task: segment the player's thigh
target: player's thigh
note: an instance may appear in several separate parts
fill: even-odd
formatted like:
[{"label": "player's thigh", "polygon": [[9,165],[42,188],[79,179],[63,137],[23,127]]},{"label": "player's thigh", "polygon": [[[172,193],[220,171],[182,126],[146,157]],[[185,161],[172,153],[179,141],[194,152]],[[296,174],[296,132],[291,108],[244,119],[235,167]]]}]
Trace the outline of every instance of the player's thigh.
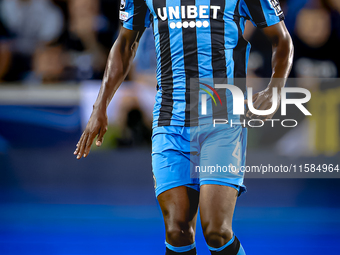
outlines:
[{"label": "player's thigh", "polygon": [[198,205],[199,201],[199,192],[195,190],[185,186],[181,186],[168,190],[159,195],[157,199],[160,205],[163,215],[166,224],[172,221],[187,222],[191,222],[197,214]]},{"label": "player's thigh", "polygon": [[194,242],[194,238],[196,229],[196,225],[197,213],[199,201],[199,192],[191,188],[184,186],[180,186],[168,190],[160,194],[157,198],[161,208],[164,220],[166,231],[166,241],[175,246],[181,246],[188,245]]},{"label": "player's thigh", "polygon": [[194,236],[196,225],[196,221],[199,196],[198,192],[199,188],[198,180],[190,177],[190,133],[187,127],[180,127],[168,126],[166,127],[158,127],[153,130],[152,143],[152,163],[155,185],[156,196],[158,200],[163,214],[166,230],[166,239],[171,245],[178,246],[183,246],[192,244],[194,240]]},{"label": "player's thigh", "polygon": [[224,126],[220,126],[216,128],[207,128],[202,132],[205,138],[202,144],[199,164],[201,169],[199,176],[200,185],[212,184],[228,186],[238,190],[240,194],[246,191],[244,184],[243,186],[247,138],[247,130],[239,126],[230,128],[226,125]]},{"label": "player's thigh", "polygon": [[200,214],[203,231],[206,237],[210,235],[216,235],[225,236],[226,239],[230,239],[232,235],[232,221],[236,202],[238,193],[236,189],[228,186],[209,184],[201,185],[199,202],[200,206]]},{"label": "player's thigh", "polygon": [[190,173],[190,134],[187,128],[185,127],[165,126],[167,127],[158,127],[153,130],[152,143],[152,168],[154,177],[156,198],[157,197],[164,192],[173,188],[181,186],[187,186],[194,189],[199,190],[198,179],[191,178]]},{"label": "player's thigh", "polygon": [[232,220],[235,206],[238,194],[244,192],[245,188],[243,184],[243,177],[244,172],[240,171],[245,162],[246,133],[243,132],[246,130],[241,127],[231,128],[227,126],[220,126],[215,129],[207,126],[202,131],[204,139],[201,149],[200,165],[205,171],[200,173],[200,212],[203,231],[208,244],[212,244],[217,246],[222,245],[232,238]]}]

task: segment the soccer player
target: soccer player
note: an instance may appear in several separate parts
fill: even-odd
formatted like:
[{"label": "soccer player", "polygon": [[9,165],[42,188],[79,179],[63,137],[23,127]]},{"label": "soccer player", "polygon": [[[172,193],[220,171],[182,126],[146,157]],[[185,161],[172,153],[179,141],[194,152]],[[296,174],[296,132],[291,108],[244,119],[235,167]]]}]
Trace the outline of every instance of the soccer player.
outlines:
[{"label": "soccer player", "polygon": [[[196,176],[191,175],[191,164],[204,165],[234,166],[238,169],[245,164],[247,131],[245,127],[221,125],[213,129],[211,124],[201,123],[199,116],[198,103],[192,100],[193,87],[195,83],[192,79],[226,79],[229,84],[239,86],[234,78],[245,78],[250,45],[243,37],[246,20],[251,20],[254,25],[262,29],[272,43],[272,78],[267,88],[253,96],[254,108],[262,110],[270,109],[273,91],[277,91],[278,98],[291,69],[293,50],[292,41],[283,21],[284,16],[277,0],[122,0],[121,5],[120,18],[123,22],[123,27],[109,55],[103,81],[88,124],[79,141],[74,153],[78,159],[89,154],[92,143],[97,136],[96,146],[101,146],[107,127],[107,118],[106,109],[116,91],[129,71],[144,29],[152,23],[156,47],[157,65],[157,94],[153,115],[152,160],[156,196],[160,205],[164,218],[166,234],[166,254],[196,254],[195,235],[198,206],[205,239],[212,254],[244,255],[244,249],[232,230],[232,220],[237,197],[246,190],[243,184],[243,172],[227,173],[223,176],[201,173]],[[229,90],[218,89],[220,103],[226,106],[224,111],[209,100],[207,110],[211,116],[223,117],[229,120],[240,121],[240,117],[232,114],[232,96]],[[212,84],[205,83],[206,91],[214,89]],[[275,112],[261,118],[270,119]],[[248,112],[246,117],[259,118]]]}]

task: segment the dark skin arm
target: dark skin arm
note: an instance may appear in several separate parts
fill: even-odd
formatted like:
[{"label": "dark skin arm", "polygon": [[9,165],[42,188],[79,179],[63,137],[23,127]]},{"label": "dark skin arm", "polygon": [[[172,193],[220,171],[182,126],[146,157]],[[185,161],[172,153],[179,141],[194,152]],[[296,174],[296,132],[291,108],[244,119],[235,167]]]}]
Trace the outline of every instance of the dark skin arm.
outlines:
[{"label": "dark skin arm", "polygon": [[[101,146],[104,135],[107,129],[107,118],[106,109],[116,91],[126,76],[130,68],[138,46],[138,43],[143,31],[132,31],[122,28],[119,37],[112,48],[108,59],[103,81],[98,97],[94,105],[92,114],[86,128],[77,144],[77,147],[74,153],[79,160],[82,156],[86,157],[89,153],[94,139],[98,135],[96,145]],[[268,88],[258,93],[253,96],[254,106],[256,109],[265,110],[271,108],[272,88],[278,88],[278,96],[280,99],[280,90],[285,84],[291,69],[293,56],[293,45],[289,34],[283,21],[277,24],[263,29],[265,33],[272,42],[273,52],[272,62],[273,72],[271,81]],[[275,112],[267,116],[261,116],[262,119],[270,119],[274,115],[278,108]],[[251,118],[259,118],[248,111],[247,116]]]},{"label": "dark skin arm", "polygon": [[82,157],[87,157],[90,151],[93,140],[97,137],[96,145],[100,147],[103,141],[103,137],[107,130],[108,121],[107,114],[107,108],[115,93],[125,78],[129,71],[136,53],[139,41],[144,31],[133,31],[122,28],[119,35],[110,52],[107,62],[102,84],[96,101],[93,107],[93,111],[86,127],[78,143],[74,152],[78,160]]},{"label": "dark skin arm", "polygon": [[287,79],[291,70],[293,59],[293,45],[292,40],[288,31],[283,21],[278,23],[278,24],[264,28],[263,31],[271,42],[272,44],[272,75],[271,80],[268,86],[265,90],[259,92],[253,95],[253,104],[255,109],[264,110],[270,109],[272,104],[273,88],[277,88],[278,100],[278,106],[273,114],[265,116],[258,116],[248,111],[247,116],[249,118],[253,118],[266,120],[272,118],[278,109],[281,95],[281,90],[285,85]]}]

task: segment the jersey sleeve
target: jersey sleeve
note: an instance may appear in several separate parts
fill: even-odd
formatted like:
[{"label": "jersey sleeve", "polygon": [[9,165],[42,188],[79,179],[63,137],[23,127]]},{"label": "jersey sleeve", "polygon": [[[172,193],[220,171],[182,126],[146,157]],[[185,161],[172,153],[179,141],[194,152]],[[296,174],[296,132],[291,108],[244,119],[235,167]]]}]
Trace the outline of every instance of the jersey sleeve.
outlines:
[{"label": "jersey sleeve", "polygon": [[144,0],[121,0],[120,9],[120,14],[119,12],[120,19],[124,28],[131,30],[140,30],[146,28],[150,26],[150,12]]},{"label": "jersey sleeve", "polygon": [[284,15],[280,5],[279,0],[242,0],[241,11],[241,15],[246,15],[247,18],[251,20],[253,24],[257,27],[262,28],[276,24],[284,19]]}]

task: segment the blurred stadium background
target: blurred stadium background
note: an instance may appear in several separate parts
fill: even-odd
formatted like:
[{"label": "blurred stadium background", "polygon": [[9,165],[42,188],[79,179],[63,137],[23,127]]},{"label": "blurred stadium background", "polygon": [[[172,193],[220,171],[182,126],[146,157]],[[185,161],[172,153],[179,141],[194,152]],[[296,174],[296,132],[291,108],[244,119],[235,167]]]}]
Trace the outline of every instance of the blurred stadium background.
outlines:
[{"label": "blurred stadium background", "polygon": [[[163,222],[154,196],[150,153],[151,115],[155,91],[155,58],[152,31],[147,29],[142,39],[133,68],[117,93],[109,109],[110,126],[102,148],[93,150],[86,160],[77,161],[72,154],[76,143],[88,119],[101,82],[108,52],[119,31],[118,12],[119,0],[0,0],[0,254],[136,254],[137,246],[140,254],[164,254]],[[340,74],[340,0],[280,0],[286,16],[286,24],[294,40],[295,56],[293,69],[289,86],[302,86],[312,91],[312,99],[307,106],[314,116],[306,118],[291,110],[289,115],[300,121],[296,129],[250,129],[247,165],[274,164],[340,164],[340,83],[337,79]],[[340,178],[296,178],[278,179],[246,178],[248,193],[240,197],[236,211],[234,227],[248,254],[340,254]],[[250,77],[270,77],[271,45],[261,32],[248,23],[245,36],[252,44],[248,73]],[[197,242],[199,254],[209,254],[198,227]]]}]

